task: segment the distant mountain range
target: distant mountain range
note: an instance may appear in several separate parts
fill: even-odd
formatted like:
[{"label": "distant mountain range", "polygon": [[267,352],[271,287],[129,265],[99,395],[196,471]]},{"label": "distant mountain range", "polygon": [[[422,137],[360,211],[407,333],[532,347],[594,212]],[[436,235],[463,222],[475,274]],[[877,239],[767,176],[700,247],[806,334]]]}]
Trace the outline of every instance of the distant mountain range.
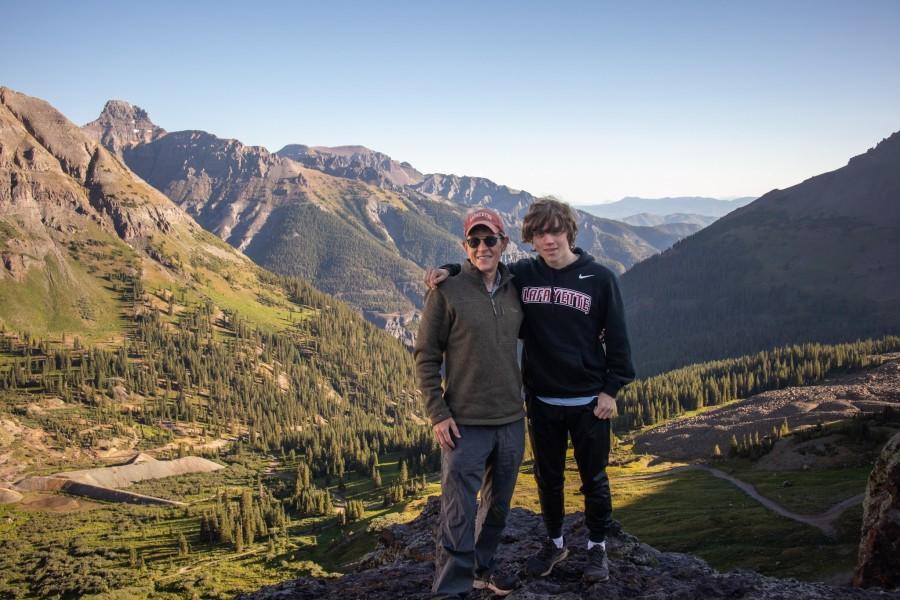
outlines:
[{"label": "distant mountain range", "polygon": [[845,167],[811,178],[786,190],[775,190],[729,214],[663,253],[633,266],[622,278],[637,366],[643,376],[686,364],[744,354],[801,341],[837,342],[900,332],[900,133],[895,133],[867,152],[851,159]]},{"label": "distant mountain range", "polygon": [[[322,147],[291,144],[274,153],[201,131],[166,132],[150,121],[145,110],[121,101],[109,101],[98,118],[83,129],[120,156],[134,172],[177,203],[206,228],[245,253],[257,263],[278,273],[306,277],[321,289],[358,307],[369,319],[408,339],[423,301],[423,268],[460,259],[461,217],[470,206],[492,206],[505,216],[512,239],[509,259],[527,255],[519,240],[521,220],[535,196],[482,178],[420,173],[413,166],[362,146]],[[640,226],[599,218],[579,210],[579,245],[618,273],[700,229],[702,224]]]},{"label": "distant mountain range", "polygon": [[[175,294],[212,301],[221,309],[250,314],[268,326],[283,326],[292,303],[268,274],[236,250],[281,273],[306,276],[399,333],[406,333],[421,301],[422,267],[460,259],[459,222],[468,206],[489,205],[504,213],[515,243],[522,215],[534,196],[479,178],[420,173],[409,165],[360,147],[325,148],[289,147],[275,154],[199,131],[166,132],[151,122],[145,112],[126,103],[110,102],[98,120],[79,130],[45,102],[0,87],[0,170],[6,185],[0,187],[0,324],[5,329],[109,339],[122,334],[123,281],[137,279],[159,299]],[[691,226],[673,222],[656,227],[635,226],[580,213],[579,245],[623,275],[622,282],[638,369],[644,375],[686,364],[805,341],[840,341],[900,332],[900,132],[842,167],[784,190],[775,190],[681,241]],[[339,305],[319,294],[313,314],[332,314]],[[200,228],[200,224],[227,240],[231,246]],[[525,253],[516,242],[511,257]]]},{"label": "distant mountain range", "polygon": [[663,215],[657,215],[650,213],[640,213],[620,219],[624,222],[633,225],[658,227],[664,225],[679,225],[684,224],[704,227],[716,221],[717,217],[694,214],[682,213],[675,213]]},{"label": "distant mountain range", "polygon": [[[743,197],[731,200],[724,200],[706,197],[670,197],[653,199],[634,197],[627,197],[618,201],[606,204],[585,205],[577,207],[591,214],[605,218],[622,220],[644,213],[660,216],[666,216],[678,214],[698,215],[719,218],[751,202],[756,198],[750,197]],[[675,222],[670,219],[664,222]]]}]

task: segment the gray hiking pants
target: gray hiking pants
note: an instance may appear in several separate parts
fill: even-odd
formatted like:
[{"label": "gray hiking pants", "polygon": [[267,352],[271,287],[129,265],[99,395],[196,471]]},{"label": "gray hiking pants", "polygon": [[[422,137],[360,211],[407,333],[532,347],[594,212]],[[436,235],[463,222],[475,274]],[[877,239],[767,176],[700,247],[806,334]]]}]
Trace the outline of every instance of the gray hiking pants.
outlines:
[{"label": "gray hiking pants", "polygon": [[[435,566],[436,570],[432,591],[432,598],[453,598],[471,591],[474,573],[492,569],[494,565],[494,557],[506,520],[524,450],[524,418],[509,424],[500,426],[458,426],[462,437],[454,440],[456,447],[452,450],[442,450],[442,504],[440,528],[436,548]],[[480,488],[480,504],[476,505],[476,496]]]}]

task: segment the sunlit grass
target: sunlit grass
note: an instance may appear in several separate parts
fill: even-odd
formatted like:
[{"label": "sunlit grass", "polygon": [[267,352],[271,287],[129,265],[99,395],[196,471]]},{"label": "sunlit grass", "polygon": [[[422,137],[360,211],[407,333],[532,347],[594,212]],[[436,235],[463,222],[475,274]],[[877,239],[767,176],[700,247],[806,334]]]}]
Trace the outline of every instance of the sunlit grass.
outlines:
[{"label": "sunlit grass", "polygon": [[819,514],[841,501],[864,492],[872,466],[834,469],[819,469],[804,471],[782,471],[776,472],[752,470],[739,471],[734,474],[738,478],[754,485],[761,494],[777,502],[786,508],[799,514]]},{"label": "sunlit grass", "polygon": [[[643,457],[622,467],[610,467],[614,518],[622,523],[624,530],[660,550],[690,553],[702,557],[718,570],[748,568],[772,576],[818,580],[853,569],[862,514],[858,507],[846,511],[839,520],[837,539],[831,540],[817,529],[782,517],[768,510],[728,482],[701,471],[683,471],[646,479],[641,476],[658,474],[680,464],[656,463],[652,457]],[[827,507],[865,489],[864,469],[848,470],[846,481],[842,480],[840,469],[824,472],[820,481],[816,471],[803,472],[803,477],[796,478],[788,496],[795,501],[792,509],[803,504]],[[518,479],[512,505],[539,512],[540,508],[536,485],[530,464],[525,464]],[[578,490],[581,484],[571,450],[566,467],[565,505],[567,513],[584,510],[583,497]],[[762,481],[782,481],[770,475],[759,476]],[[765,495],[774,485],[759,490]]]}]

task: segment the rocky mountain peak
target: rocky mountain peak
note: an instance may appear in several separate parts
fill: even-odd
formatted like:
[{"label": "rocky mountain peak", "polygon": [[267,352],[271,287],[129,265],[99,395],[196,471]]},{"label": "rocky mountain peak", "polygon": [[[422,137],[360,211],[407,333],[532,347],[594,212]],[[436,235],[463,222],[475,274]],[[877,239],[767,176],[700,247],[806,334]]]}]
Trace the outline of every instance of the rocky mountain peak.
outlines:
[{"label": "rocky mountain peak", "polygon": [[83,127],[84,131],[99,141],[112,152],[121,156],[123,149],[144,143],[148,143],[165,135],[166,131],[152,122],[146,110],[123,100],[108,100],[99,117]]},{"label": "rocky mountain peak", "polygon": [[[85,219],[116,235],[134,247],[142,247],[151,236],[168,234],[174,226],[187,224],[184,215],[166,198],[136,178],[124,164],[45,101],[0,87],[0,169],[9,173],[8,184],[0,186],[0,214],[15,223],[17,247],[4,256],[4,262],[14,265],[20,262],[37,264],[56,247],[56,242],[86,227]],[[43,240],[42,248],[22,246],[21,240]],[[7,268],[15,278],[26,270]]]}]

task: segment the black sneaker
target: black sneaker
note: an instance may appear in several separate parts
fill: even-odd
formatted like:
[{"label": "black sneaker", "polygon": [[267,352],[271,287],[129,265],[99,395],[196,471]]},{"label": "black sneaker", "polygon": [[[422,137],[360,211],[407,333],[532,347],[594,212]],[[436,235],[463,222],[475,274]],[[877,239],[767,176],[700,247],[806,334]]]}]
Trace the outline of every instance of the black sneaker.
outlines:
[{"label": "black sneaker", "polygon": [[588,560],[583,575],[584,580],[591,583],[604,582],[609,581],[609,568],[607,554],[603,546],[598,544],[592,547],[588,552]]},{"label": "black sneaker", "polygon": [[473,588],[478,589],[487,589],[499,596],[505,596],[509,594],[519,586],[519,579],[515,574],[507,573],[494,569],[495,570],[483,572],[480,574],[476,573],[473,583]]},{"label": "black sneaker", "polygon": [[568,556],[569,552],[565,546],[559,549],[551,539],[547,539],[538,553],[528,559],[526,566],[527,572],[534,577],[543,577],[548,575],[556,564],[563,560]]}]

